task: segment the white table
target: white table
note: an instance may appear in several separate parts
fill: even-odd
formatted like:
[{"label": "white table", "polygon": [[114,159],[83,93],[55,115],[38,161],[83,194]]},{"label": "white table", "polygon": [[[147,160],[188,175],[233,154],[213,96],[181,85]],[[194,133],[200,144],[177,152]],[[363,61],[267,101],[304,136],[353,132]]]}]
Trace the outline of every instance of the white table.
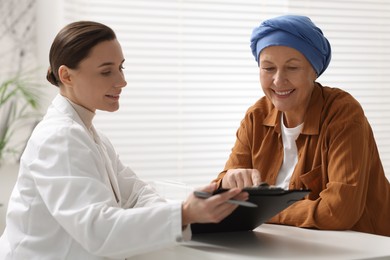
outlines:
[{"label": "white table", "polygon": [[252,232],[244,232],[209,234],[195,235],[192,241],[184,243],[178,246],[137,256],[130,259],[144,260],[142,259],[175,260],[215,260],[275,259],[325,259],[329,260],[342,259],[374,259],[379,260],[390,259],[390,237],[380,236],[357,232],[349,231],[321,231],[287,226],[263,224]]}]

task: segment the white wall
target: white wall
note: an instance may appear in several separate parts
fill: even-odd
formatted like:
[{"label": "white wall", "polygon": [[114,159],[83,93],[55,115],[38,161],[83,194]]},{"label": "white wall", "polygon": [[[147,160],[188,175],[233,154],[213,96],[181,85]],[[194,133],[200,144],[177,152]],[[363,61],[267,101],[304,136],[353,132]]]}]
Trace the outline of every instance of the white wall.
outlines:
[{"label": "white wall", "polygon": [[63,22],[62,7],[63,0],[37,0],[37,61],[40,66],[40,72],[39,72],[42,77],[42,82],[46,87],[44,101],[42,106],[42,110],[45,111],[47,107],[50,103],[52,99],[58,91],[56,87],[50,84],[46,79],[46,73],[49,66],[49,52],[51,44],[55,36],[58,32],[63,26]]},{"label": "white wall", "polygon": [[0,234],[2,234],[5,227],[5,217],[9,198],[14,185],[16,181],[18,169],[18,165],[16,164],[11,164],[9,165],[5,165],[0,168],[0,205],[1,203],[0,210]]}]

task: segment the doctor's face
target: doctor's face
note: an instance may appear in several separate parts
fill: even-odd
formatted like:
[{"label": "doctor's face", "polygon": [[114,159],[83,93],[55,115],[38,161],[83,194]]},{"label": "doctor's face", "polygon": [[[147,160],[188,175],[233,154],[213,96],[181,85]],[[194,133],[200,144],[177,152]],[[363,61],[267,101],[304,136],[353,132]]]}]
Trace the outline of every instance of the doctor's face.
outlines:
[{"label": "doctor's face", "polygon": [[124,59],[121,47],[118,41],[116,40],[103,41],[92,48],[88,56],[80,62],[76,69],[70,69],[65,67],[67,78],[66,84],[64,84],[65,90],[65,95],[72,101],[84,107],[93,112],[100,110],[112,112],[118,110],[119,106],[119,100],[122,89],[127,83],[125,80],[123,72],[123,65]]}]

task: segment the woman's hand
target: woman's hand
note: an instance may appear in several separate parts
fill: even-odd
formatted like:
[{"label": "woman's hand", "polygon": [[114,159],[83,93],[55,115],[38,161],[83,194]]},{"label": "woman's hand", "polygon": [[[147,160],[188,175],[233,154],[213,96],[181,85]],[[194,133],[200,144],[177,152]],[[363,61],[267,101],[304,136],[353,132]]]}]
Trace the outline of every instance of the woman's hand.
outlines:
[{"label": "woman's hand", "polygon": [[222,188],[228,189],[232,188],[237,187],[241,189],[245,187],[257,186],[260,185],[261,181],[261,177],[259,171],[256,169],[229,169],[226,173],[222,180]]},{"label": "woman's hand", "polygon": [[[248,200],[248,193],[244,192],[237,188],[233,188],[225,192],[214,195],[206,199],[198,198],[191,194],[189,196],[182,206],[182,227],[192,223],[217,223],[219,222],[229,215],[236,209],[238,205],[227,203],[226,201],[233,198],[237,200]],[[209,193],[213,193],[218,186],[214,183],[200,189],[200,191],[208,192]]]}]

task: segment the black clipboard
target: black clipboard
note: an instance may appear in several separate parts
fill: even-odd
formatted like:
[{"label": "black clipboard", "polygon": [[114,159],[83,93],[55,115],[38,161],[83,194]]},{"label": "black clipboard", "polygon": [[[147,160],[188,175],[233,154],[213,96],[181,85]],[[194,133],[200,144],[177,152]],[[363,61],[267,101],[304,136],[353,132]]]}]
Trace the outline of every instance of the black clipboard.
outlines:
[{"label": "black clipboard", "polygon": [[244,188],[243,190],[249,193],[248,201],[256,204],[259,206],[255,208],[240,206],[227,217],[219,223],[197,223],[191,224],[191,229],[193,234],[207,233],[226,232],[251,231],[294,203],[300,200],[305,196],[310,193],[310,190],[286,190],[278,188],[261,189],[255,188]]}]

